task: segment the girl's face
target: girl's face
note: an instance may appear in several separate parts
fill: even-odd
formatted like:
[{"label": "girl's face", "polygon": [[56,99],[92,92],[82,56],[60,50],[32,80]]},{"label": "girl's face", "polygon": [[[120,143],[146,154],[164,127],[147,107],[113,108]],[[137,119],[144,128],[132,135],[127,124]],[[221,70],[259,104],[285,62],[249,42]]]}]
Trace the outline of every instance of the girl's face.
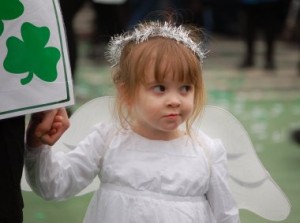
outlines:
[{"label": "girl's face", "polygon": [[149,70],[146,74],[145,83],[138,88],[137,96],[131,105],[131,116],[133,119],[132,127],[135,132],[147,138],[152,139],[169,140],[174,139],[184,134],[185,133],[179,131],[178,127],[189,118],[192,113],[194,106],[194,85],[178,81],[172,72],[167,72],[162,82],[158,82],[155,80],[154,71]]}]

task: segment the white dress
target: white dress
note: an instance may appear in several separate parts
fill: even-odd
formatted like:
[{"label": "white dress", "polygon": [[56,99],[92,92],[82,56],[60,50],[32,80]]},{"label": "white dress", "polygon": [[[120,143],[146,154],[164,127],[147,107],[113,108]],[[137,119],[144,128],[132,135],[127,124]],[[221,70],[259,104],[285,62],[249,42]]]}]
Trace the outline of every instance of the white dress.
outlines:
[{"label": "white dress", "polygon": [[95,192],[87,210],[84,221],[86,223],[216,223],[234,223],[239,222],[239,213],[227,183],[226,152],[220,141],[211,139],[199,132],[197,137],[184,136],[170,141],[154,140],[147,139],[129,130],[119,130],[113,125],[98,124],[91,134],[79,144],[77,148],[67,154],[54,152],[47,147],[26,151],[25,162],[28,180],[33,190],[45,199],[61,200],[75,195],[85,187],[98,175],[101,182],[100,188]]}]

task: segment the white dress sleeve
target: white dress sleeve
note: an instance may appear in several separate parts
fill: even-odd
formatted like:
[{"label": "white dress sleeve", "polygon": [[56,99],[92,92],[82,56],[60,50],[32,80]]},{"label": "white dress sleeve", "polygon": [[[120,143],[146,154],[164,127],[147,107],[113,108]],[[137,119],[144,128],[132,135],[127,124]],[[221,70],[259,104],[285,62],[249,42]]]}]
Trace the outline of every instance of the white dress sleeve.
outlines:
[{"label": "white dress sleeve", "polygon": [[210,144],[209,158],[211,173],[209,188],[207,194],[207,198],[217,222],[220,223],[236,223],[240,222],[239,215],[239,211],[231,191],[228,182],[228,173],[227,164],[226,151],[223,145],[220,140],[213,140]]},{"label": "white dress sleeve", "polygon": [[79,192],[88,185],[100,171],[102,158],[103,157],[106,145],[105,142],[109,131],[106,125],[99,125],[96,129],[83,140],[79,144],[75,149],[67,153],[52,151],[50,147],[46,146],[29,150],[27,149],[25,153],[25,160],[26,178],[32,189],[39,195],[45,199],[50,200],[62,200],[73,196]]}]

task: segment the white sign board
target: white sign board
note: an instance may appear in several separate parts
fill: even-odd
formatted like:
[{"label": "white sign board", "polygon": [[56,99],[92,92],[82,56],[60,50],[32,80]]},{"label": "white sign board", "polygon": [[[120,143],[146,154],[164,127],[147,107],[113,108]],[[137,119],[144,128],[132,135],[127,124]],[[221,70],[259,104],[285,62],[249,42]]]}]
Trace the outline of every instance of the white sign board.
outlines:
[{"label": "white sign board", "polygon": [[74,104],[74,98],[72,80],[63,21],[57,0],[1,0],[0,3],[0,119],[31,113]]}]

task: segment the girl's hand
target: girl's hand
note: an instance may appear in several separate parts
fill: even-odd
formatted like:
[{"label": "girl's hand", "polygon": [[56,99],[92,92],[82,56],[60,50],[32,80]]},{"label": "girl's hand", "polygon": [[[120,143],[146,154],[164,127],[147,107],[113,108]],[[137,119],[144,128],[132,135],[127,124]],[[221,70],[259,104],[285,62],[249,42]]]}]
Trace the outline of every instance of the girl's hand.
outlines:
[{"label": "girl's hand", "polygon": [[31,117],[26,133],[26,138],[27,138],[26,142],[29,147],[38,147],[42,145],[42,144],[53,145],[61,136],[68,128],[70,124],[67,113],[64,107],[63,108],[55,109],[47,111],[39,112],[31,115]]}]

